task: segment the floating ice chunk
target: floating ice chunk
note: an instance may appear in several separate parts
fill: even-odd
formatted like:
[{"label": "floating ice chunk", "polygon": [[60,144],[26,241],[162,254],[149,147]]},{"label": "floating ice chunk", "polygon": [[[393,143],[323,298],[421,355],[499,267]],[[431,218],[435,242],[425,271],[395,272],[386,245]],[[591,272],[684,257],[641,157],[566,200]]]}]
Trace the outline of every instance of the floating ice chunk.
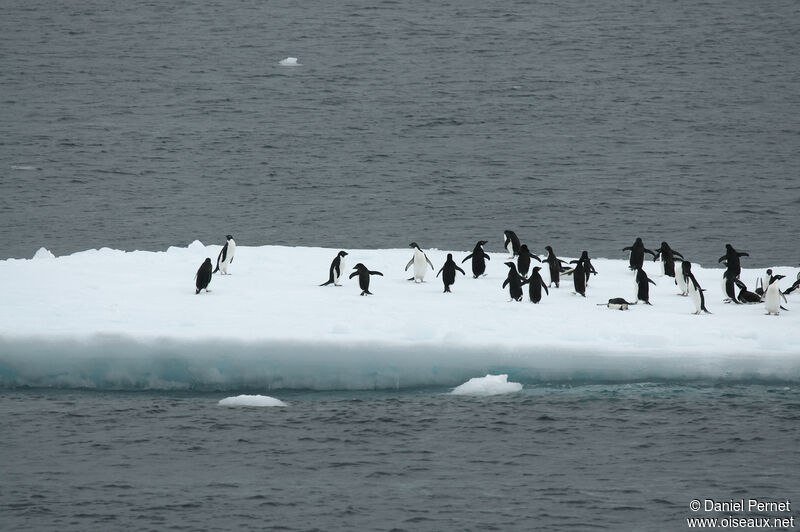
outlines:
[{"label": "floating ice chunk", "polygon": [[13,170],[22,171],[28,171],[37,170],[40,168],[34,167],[36,166],[24,165],[11,165],[11,169]]},{"label": "floating ice chunk", "polygon": [[279,62],[280,65],[287,66],[303,66],[297,61],[299,60],[295,57],[287,57]]},{"label": "floating ice chunk", "polygon": [[488,396],[501,394],[519,392],[522,388],[522,384],[513,382],[507,382],[508,374],[494,375],[487,374],[485,377],[471,379],[465,383],[455,388],[451,393],[455,395],[473,395]]},{"label": "floating ice chunk", "polygon": [[278,399],[269,396],[255,395],[240,395],[235,397],[228,397],[219,401],[218,405],[225,406],[241,406],[264,407],[283,407],[288,406],[288,404]]},{"label": "floating ice chunk", "polygon": [[33,260],[51,259],[56,257],[55,255],[44,247],[40,247],[33,256]]}]

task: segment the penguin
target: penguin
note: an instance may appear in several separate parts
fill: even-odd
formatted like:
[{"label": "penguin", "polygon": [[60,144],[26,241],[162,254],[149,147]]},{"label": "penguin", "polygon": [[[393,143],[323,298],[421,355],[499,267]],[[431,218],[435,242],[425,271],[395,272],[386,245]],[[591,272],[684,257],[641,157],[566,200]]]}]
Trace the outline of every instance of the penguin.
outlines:
[{"label": "penguin", "polygon": [[535,258],[539,262],[541,263],[541,259],[535,254],[531,253],[527,245],[522,244],[519,249],[517,265],[518,267],[518,271],[523,277],[527,277],[528,271],[530,267],[531,258]]},{"label": "penguin", "polygon": [[196,294],[199,294],[201,290],[205,289],[207,292],[211,291],[207,288],[210,283],[212,276],[212,263],[210,258],[206,258],[199,268],[195,276],[196,286]]},{"label": "penguin", "polygon": [[623,248],[623,251],[630,251],[631,253],[629,259],[629,269],[634,271],[642,268],[644,260],[644,254],[645,252],[649,253],[655,257],[656,253],[653,251],[646,248],[645,247],[641,238],[637,237],[633,245],[629,246]]},{"label": "penguin", "polygon": [[628,310],[630,305],[635,305],[636,303],[627,302],[624,298],[610,298],[607,303],[603,304],[604,303],[597,304],[597,306],[606,306],[611,309],[618,310]]},{"label": "penguin", "polygon": [[684,297],[688,296],[688,284],[687,275],[691,270],[691,262],[683,260],[681,264],[681,270],[675,277],[675,283],[680,291],[679,295]]},{"label": "penguin", "polygon": [[784,294],[789,294],[796,290],[800,287],[800,273],[798,273],[796,281],[791,285],[792,286],[785,291],[784,290]]},{"label": "penguin", "polygon": [[434,269],[434,266],[417,244],[416,242],[412,242],[408,246],[414,249],[414,254],[411,260],[407,264],[405,268],[405,272],[413,263],[414,267],[414,276],[408,279],[409,281],[420,282],[424,282],[424,277],[427,271],[427,265],[430,265],[431,269]]},{"label": "penguin", "polygon": [[329,271],[329,280],[319,286],[324,286],[332,284],[335,286],[342,286],[338,282],[342,275],[345,268],[345,262],[344,257],[348,255],[348,253],[342,250],[336,256],[331,263]]},{"label": "penguin", "polygon": [[762,297],[757,294],[753,292],[748,291],[746,285],[741,280],[737,278],[735,282],[736,286],[740,288],[740,290],[737,297],[740,303],[745,304],[753,304],[762,302]]},{"label": "penguin", "polygon": [[229,266],[233,260],[236,247],[236,243],[231,235],[226,235],[226,241],[218,257],[216,267],[213,273],[221,270],[221,275],[227,275]]},{"label": "penguin", "polygon": [[511,255],[510,259],[512,259],[519,254],[520,245],[520,241],[514,231],[508,230],[504,230],[504,247]]},{"label": "penguin", "polygon": [[780,290],[778,283],[779,280],[784,278],[786,276],[780,275],[773,275],[771,278],[765,292],[764,299],[767,315],[779,315],[780,310],[788,310],[781,306],[781,298],[786,299],[782,292]]},{"label": "penguin", "polygon": [[549,285],[555,282],[556,288],[559,288],[560,278],[560,273],[566,269],[561,266],[566,262],[558,258],[557,258],[551,246],[545,246],[548,254],[544,262],[547,262],[549,266],[550,280]]},{"label": "penguin", "polygon": [[372,275],[377,275],[384,276],[380,271],[371,271],[361,263],[359,263],[352,269],[357,270],[350,274],[349,279],[358,276],[359,278],[359,286],[362,291],[360,295],[362,296],[369,295],[374,295],[369,291],[370,277]]},{"label": "penguin", "polygon": [[472,267],[473,277],[477,279],[480,275],[485,275],[486,265],[485,260],[490,260],[489,255],[484,251],[483,246],[489,241],[481,240],[476,245],[473,251],[462,260],[462,264],[471,258],[472,260]]},{"label": "penguin", "polygon": [[758,279],[757,280],[755,289],[755,293],[763,297],[765,292],[765,288],[768,286],[773,273],[772,269],[767,269],[764,276]]},{"label": "penguin", "polygon": [[653,280],[649,278],[642,268],[638,268],[636,272],[637,298],[636,296],[637,302],[642,301],[648,305],[652,305],[649,301],[649,284],[656,284]]},{"label": "penguin", "polygon": [[688,289],[688,293],[695,305],[696,310],[695,315],[699,315],[702,311],[706,313],[710,313],[705,306],[705,300],[703,290],[697,281],[690,269],[691,264],[684,260],[683,264],[689,264],[689,266],[686,270],[686,280]]},{"label": "penguin", "polygon": [[726,304],[732,302],[738,304],[740,303],[736,296],[736,283],[739,279],[738,276],[734,276],[734,275],[729,267],[723,274],[723,288],[725,295],[726,293],[727,298],[723,300]]},{"label": "penguin", "polygon": [[732,271],[735,277],[737,277],[741,274],[740,257],[750,255],[746,252],[737,252],[729,242],[726,246],[726,254],[718,259],[718,263],[725,261],[728,269]]},{"label": "penguin", "polygon": [[502,286],[504,289],[508,285],[511,300],[517,301],[521,301],[523,295],[522,286],[524,279],[519,274],[513,261],[504,263],[509,267],[509,272],[507,277]]},{"label": "penguin", "polygon": [[575,292],[585,298],[586,286],[586,279],[583,260],[579,259],[577,260],[570,261],[570,263],[575,263],[575,267],[572,269],[564,273],[572,275]]},{"label": "penguin", "polygon": [[465,272],[454,262],[452,254],[448,253],[446,262],[436,275],[437,277],[444,271],[442,278],[444,285],[444,293],[451,293],[450,286],[454,284],[456,277],[456,271],[460,271],[465,276]]},{"label": "penguin", "polygon": [[664,275],[675,278],[675,256],[680,257],[680,260],[684,258],[682,254],[670,248],[670,247],[666,242],[662,241],[661,246],[656,250],[656,254],[653,259],[654,262],[660,257],[661,259],[662,271]]},{"label": "penguin", "polygon": [[591,274],[597,275],[597,272],[591,263],[590,258],[589,260],[588,252],[584,250],[578,260],[583,261],[583,265],[585,273],[586,281],[586,286],[588,286],[589,279]]},{"label": "penguin", "polygon": [[529,288],[529,296],[532,303],[537,304],[541,301],[542,295],[542,288],[544,288],[545,293],[549,295],[548,285],[543,280],[539,272],[542,268],[536,265],[532,270],[528,280]]}]

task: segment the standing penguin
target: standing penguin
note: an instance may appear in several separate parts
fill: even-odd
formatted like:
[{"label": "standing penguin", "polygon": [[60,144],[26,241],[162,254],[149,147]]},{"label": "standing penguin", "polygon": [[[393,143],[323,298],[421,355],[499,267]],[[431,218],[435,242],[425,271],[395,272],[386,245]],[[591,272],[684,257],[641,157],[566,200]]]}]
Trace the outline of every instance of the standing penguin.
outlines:
[{"label": "standing penguin", "polygon": [[476,279],[480,276],[485,274],[486,266],[485,260],[490,260],[489,255],[484,251],[483,246],[489,241],[481,240],[476,245],[473,251],[462,260],[462,263],[471,258],[472,260],[472,269],[473,275]]},{"label": "standing penguin", "polygon": [[509,267],[509,272],[507,277],[502,286],[504,288],[508,285],[511,299],[515,301],[521,301],[523,296],[522,286],[524,279],[519,274],[513,261],[504,263]]},{"label": "standing penguin", "polygon": [[589,256],[588,257],[588,252],[584,250],[580,256],[579,260],[583,262],[583,267],[585,274],[586,281],[585,283],[587,287],[589,280],[591,274],[597,275],[597,272],[591,263]]},{"label": "standing penguin", "polygon": [[691,263],[685,260],[681,262],[681,270],[675,277],[675,283],[678,287],[680,291],[679,295],[684,296],[688,296],[688,281],[687,276],[691,271]]},{"label": "standing penguin", "polygon": [[654,261],[661,257],[662,270],[664,275],[675,278],[675,255],[683,259],[683,255],[680,253],[670,248],[670,247],[666,242],[662,241],[661,246],[656,250],[656,254],[653,259]]},{"label": "standing penguin", "polygon": [[551,246],[545,246],[548,254],[544,262],[547,262],[549,266],[550,281],[549,285],[555,282],[556,288],[559,288],[560,278],[560,273],[565,269],[561,266],[566,262],[558,258],[557,258]]},{"label": "standing penguin", "polygon": [[209,292],[208,286],[210,283],[212,276],[212,263],[210,258],[206,258],[199,268],[195,276],[196,286],[196,294],[198,294],[204,289]]},{"label": "standing penguin", "polygon": [[586,286],[586,278],[583,260],[580,259],[571,261],[569,262],[575,264],[574,268],[564,273],[572,274],[575,292],[585,298]]},{"label": "standing penguin", "polygon": [[344,257],[348,255],[348,253],[342,250],[336,256],[331,263],[329,271],[329,280],[319,286],[325,286],[330,284],[334,284],[334,286],[342,286],[338,282],[342,275],[345,268],[345,261]]},{"label": "standing penguin", "polygon": [[549,291],[547,285],[543,280],[539,272],[542,268],[536,265],[532,270],[531,274],[528,280],[529,288],[529,296],[531,301],[536,304],[540,303],[542,296],[542,288],[544,288],[545,293],[549,296]]},{"label": "standing penguin", "polygon": [[430,265],[431,269],[435,269],[433,265],[417,244],[416,242],[412,242],[408,246],[414,249],[414,254],[411,260],[407,264],[405,268],[405,272],[413,263],[414,267],[414,276],[408,279],[409,281],[420,282],[422,283],[427,270],[427,265]]},{"label": "standing penguin", "polygon": [[765,275],[757,280],[755,290],[754,290],[758,295],[763,296],[766,288],[769,284],[772,277],[773,272],[771,268],[766,270]]},{"label": "standing penguin", "polygon": [[741,272],[740,257],[750,255],[746,252],[737,252],[729,242],[726,246],[726,254],[718,259],[718,263],[721,262],[726,261],[727,269],[732,271],[734,277],[738,277]]},{"label": "standing penguin", "polygon": [[535,258],[539,262],[541,263],[541,259],[535,254],[531,253],[527,245],[524,244],[519,247],[518,262],[517,260],[518,271],[523,277],[527,277],[528,271],[530,267],[531,258]]},{"label": "standing penguin", "polygon": [[652,305],[649,301],[649,284],[656,284],[653,280],[649,278],[641,267],[636,270],[636,280],[635,280],[637,288],[637,302],[642,301],[648,305]]},{"label": "standing penguin", "polygon": [[512,259],[519,254],[520,245],[520,241],[514,231],[508,230],[504,230],[504,247],[511,255],[510,259]]},{"label": "standing penguin", "polygon": [[688,295],[694,302],[696,310],[693,314],[698,315],[703,311],[710,314],[705,305],[704,291],[699,284],[691,271],[691,263],[684,261],[683,264],[689,266],[685,269],[686,281],[688,289]]},{"label": "standing penguin", "polygon": [[456,271],[458,271],[465,275],[465,273],[461,268],[457,266],[452,257],[452,253],[448,253],[446,262],[436,275],[438,277],[440,273],[444,272],[442,278],[444,285],[444,292],[447,293],[451,292],[450,286],[454,284],[456,277]]},{"label": "standing penguin", "polygon": [[723,290],[727,297],[724,301],[726,303],[735,302],[733,303],[740,304],[736,296],[736,283],[739,279],[738,276],[734,276],[730,269],[726,269],[723,275]]},{"label": "standing penguin", "polygon": [[221,275],[227,275],[229,266],[233,260],[236,247],[236,243],[231,235],[226,235],[226,241],[218,257],[216,266],[214,273],[221,270]]},{"label": "standing penguin", "polygon": [[785,277],[782,275],[775,275],[771,277],[769,284],[766,288],[764,299],[767,315],[773,314],[778,316],[781,309],[788,310],[781,306],[781,298],[786,299],[782,292],[780,290],[778,283],[779,280]]},{"label": "standing penguin", "polygon": [[358,263],[354,268],[354,272],[350,274],[349,278],[353,278],[357,275],[359,279],[359,286],[362,291],[360,295],[362,296],[369,295],[374,295],[369,291],[370,277],[372,275],[377,275],[384,276],[380,271],[371,271],[361,263]]},{"label": "standing penguin", "polygon": [[653,251],[646,248],[645,247],[641,238],[638,236],[632,246],[623,247],[623,251],[630,251],[629,264],[629,269],[634,270],[641,269],[643,265],[645,252],[649,253],[655,257],[656,253]]}]

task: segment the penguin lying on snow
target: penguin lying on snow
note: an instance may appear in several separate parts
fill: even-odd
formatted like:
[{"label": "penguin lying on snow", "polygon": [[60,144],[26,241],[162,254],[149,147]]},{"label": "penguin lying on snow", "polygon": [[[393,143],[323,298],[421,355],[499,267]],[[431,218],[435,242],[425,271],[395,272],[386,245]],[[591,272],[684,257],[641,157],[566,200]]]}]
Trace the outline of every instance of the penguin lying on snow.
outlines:
[{"label": "penguin lying on snow", "polygon": [[201,290],[205,289],[207,292],[211,291],[207,288],[210,283],[212,276],[212,264],[210,258],[206,258],[198,270],[195,277],[196,285],[196,294],[199,294]]},{"label": "penguin lying on snow", "polygon": [[628,310],[629,306],[637,304],[635,303],[628,302],[623,298],[610,298],[606,304],[601,303],[596,305],[601,306],[606,306],[611,309],[618,310]]},{"label": "penguin lying on snow", "polygon": [[735,282],[736,286],[740,288],[740,290],[737,297],[738,297],[739,303],[746,304],[754,304],[762,302],[762,297],[755,293],[747,290],[746,285],[741,280],[737,278]]},{"label": "penguin lying on snow", "polygon": [[374,295],[369,291],[370,277],[372,275],[377,275],[384,276],[380,271],[371,271],[361,263],[358,263],[354,268],[356,271],[350,274],[349,279],[358,276],[359,278],[359,287],[362,289],[361,296],[370,295]]},{"label": "penguin lying on snow", "polygon": [[338,281],[342,277],[345,266],[344,257],[348,255],[348,253],[342,250],[336,256],[331,263],[329,271],[329,280],[319,286],[326,286],[330,284],[334,284],[334,286],[341,286]]}]

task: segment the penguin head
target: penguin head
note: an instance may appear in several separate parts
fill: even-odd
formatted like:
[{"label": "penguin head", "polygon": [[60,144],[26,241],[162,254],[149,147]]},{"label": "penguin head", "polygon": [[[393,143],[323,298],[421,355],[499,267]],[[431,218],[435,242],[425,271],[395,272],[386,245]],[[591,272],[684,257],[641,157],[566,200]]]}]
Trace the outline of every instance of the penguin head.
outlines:
[{"label": "penguin head", "polygon": [[352,268],[355,270],[362,270],[366,268],[363,264],[364,263],[358,263]]},{"label": "penguin head", "polygon": [[728,242],[725,246],[727,251],[733,251],[733,248],[731,244],[729,243]]},{"label": "penguin head", "polygon": [[588,259],[588,251],[583,250],[580,258],[586,260]]},{"label": "penguin head", "polygon": [[642,238],[641,237],[637,237],[635,241],[635,244],[643,244]]},{"label": "penguin head", "polygon": [[528,252],[529,250],[528,246],[526,244],[522,244],[520,247],[520,252]]},{"label": "penguin head", "polygon": [[551,254],[553,254],[553,250],[551,246],[547,245],[549,246],[545,246],[546,251],[547,251]]},{"label": "penguin head", "polygon": [[211,266],[211,260],[210,258],[206,258],[204,262],[204,266],[205,265]]},{"label": "penguin head", "polygon": [[537,266],[535,266],[534,268],[533,266],[532,272],[536,272],[541,270],[541,267]]},{"label": "penguin head", "polygon": [[452,253],[448,253],[447,255],[447,259],[448,261],[452,261],[453,260],[453,256]]},{"label": "penguin head", "polygon": [[227,236],[226,234],[226,240],[231,240],[233,239],[232,235],[228,234]]},{"label": "penguin head", "polygon": [[766,270],[766,274],[767,274],[771,276],[773,272],[771,268],[770,268]]},{"label": "penguin head", "polygon": [[483,246],[484,246],[489,242],[486,240],[480,240],[477,245],[482,247]]},{"label": "penguin head", "polygon": [[343,257],[348,255],[348,253],[347,252],[342,250],[338,254],[339,257]]},{"label": "penguin head", "polygon": [[771,284],[785,277],[784,275],[773,275],[770,280],[770,284]]},{"label": "penguin head", "polygon": [[420,249],[417,243],[415,242],[411,242],[409,245],[409,247],[417,249]]}]

